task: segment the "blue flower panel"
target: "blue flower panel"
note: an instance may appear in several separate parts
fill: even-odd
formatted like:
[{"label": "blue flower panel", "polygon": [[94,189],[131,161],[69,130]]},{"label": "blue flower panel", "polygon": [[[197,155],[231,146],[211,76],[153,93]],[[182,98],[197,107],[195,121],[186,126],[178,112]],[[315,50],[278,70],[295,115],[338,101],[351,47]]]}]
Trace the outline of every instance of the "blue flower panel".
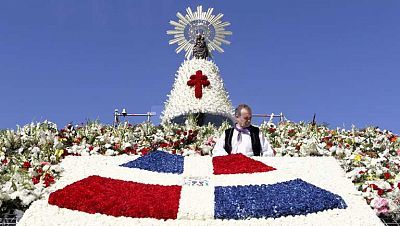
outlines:
[{"label": "blue flower panel", "polygon": [[342,209],[348,207],[343,199],[339,196],[316,186],[299,179],[298,179],[270,185],[225,186],[219,186],[215,187],[215,210],[214,214],[216,219],[236,219],[259,218],[277,218],[282,216],[295,215],[304,215],[330,209],[338,208]]},{"label": "blue flower panel", "polygon": [[171,154],[164,151],[155,151],[140,157],[134,160],[128,162],[119,166],[131,168],[137,168],[150,171],[164,173],[182,174],[184,167],[184,157],[180,155]]}]

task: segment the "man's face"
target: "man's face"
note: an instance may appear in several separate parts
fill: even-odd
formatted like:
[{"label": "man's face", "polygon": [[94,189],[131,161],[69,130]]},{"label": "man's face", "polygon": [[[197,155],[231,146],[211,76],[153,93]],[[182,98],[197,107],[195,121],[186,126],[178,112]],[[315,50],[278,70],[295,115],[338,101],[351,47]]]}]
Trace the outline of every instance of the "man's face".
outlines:
[{"label": "man's face", "polygon": [[239,117],[238,115],[236,118],[237,122],[240,127],[247,127],[251,125],[251,121],[252,115],[251,111],[245,108],[242,108],[240,112],[241,113]]}]

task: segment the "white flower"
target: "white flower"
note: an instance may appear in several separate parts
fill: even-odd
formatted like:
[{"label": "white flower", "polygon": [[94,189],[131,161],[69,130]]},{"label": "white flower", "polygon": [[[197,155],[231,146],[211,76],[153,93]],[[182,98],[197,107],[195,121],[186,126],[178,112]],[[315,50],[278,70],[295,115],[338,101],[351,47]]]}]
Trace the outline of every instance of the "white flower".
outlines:
[{"label": "white flower", "polygon": [[345,151],[341,148],[336,148],[336,154],[339,155],[343,154],[344,152]]},{"label": "white flower", "polygon": [[44,165],[43,167],[43,171],[48,171],[50,167],[50,165]]},{"label": "white flower", "polygon": [[37,154],[40,153],[40,148],[35,146],[36,147],[33,147],[31,151],[33,154]]},{"label": "white flower", "polygon": [[329,149],[330,152],[334,152],[338,149],[337,146],[333,146],[330,148]]},{"label": "white flower", "polygon": [[132,146],[131,143],[127,142],[123,142],[122,148],[124,149]]},{"label": "white flower", "polygon": [[346,156],[350,156],[352,154],[352,150],[351,150],[347,148],[346,147],[345,151],[344,151]]},{"label": "white flower", "polygon": [[53,165],[49,168],[52,170],[58,173],[62,171],[62,167],[59,165]]},{"label": "white flower", "polygon": [[107,149],[105,153],[106,156],[110,156],[114,155],[114,150],[111,149]]},{"label": "white flower", "polygon": [[378,161],[378,160],[373,158],[372,160],[371,158],[370,165],[371,167],[375,167],[377,165]]},{"label": "white flower", "polygon": [[50,161],[54,162],[55,160],[56,162],[56,156],[52,155],[50,157]]},{"label": "white flower", "polygon": [[36,200],[36,196],[35,196],[31,194],[24,196],[20,197],[22,196],[18,197],[21,199],[23,205],[27,206],[28,205],[35,200]]}]

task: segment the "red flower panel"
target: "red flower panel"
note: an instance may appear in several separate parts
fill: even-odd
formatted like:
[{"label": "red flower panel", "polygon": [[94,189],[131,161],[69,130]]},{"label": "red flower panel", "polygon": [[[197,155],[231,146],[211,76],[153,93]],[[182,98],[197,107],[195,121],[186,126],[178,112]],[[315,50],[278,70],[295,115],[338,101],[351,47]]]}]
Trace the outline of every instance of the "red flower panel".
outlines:
[{"label": "red flower panel", "polygon": [[234,174],[251,173],[266,172],[271,171],[276,169],[261,162],[257,161],[242,154],[230,154],[232,155],[214,157],[212,161],[215,175],[226,174]]},{"label": "red flower panel", "polygon": [[62,208],[72,209],[94,214],[99,213],[118,217],[121,216],[140,218],[176,219],[178,211],[181,190],[181,186],[170,186],[152,185],[95,176],[91,176],[65,187],[50,194],[48,204],[56,205]]}]

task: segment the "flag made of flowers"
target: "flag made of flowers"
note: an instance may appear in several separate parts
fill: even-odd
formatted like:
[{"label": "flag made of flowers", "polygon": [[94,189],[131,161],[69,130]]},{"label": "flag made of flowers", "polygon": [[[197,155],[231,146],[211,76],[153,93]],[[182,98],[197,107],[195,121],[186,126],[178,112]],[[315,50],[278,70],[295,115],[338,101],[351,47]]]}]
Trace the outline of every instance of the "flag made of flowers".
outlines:
[{"label": "flag made of flowers", "polygon": [[[173,177],[179,182],[166,185],[147,183],[143,181],[127,181],[94,175],[80,180],[50,194],[48,203],[60,207],[90,213],[98,213],[117,217],[121,216],[137,218],[176,219],[197,219],[198,217],[214,219],[238,219],[278,217],[292,215],[304,215],[330,209],[343,209],[348,206],[340,196],[305,181],[300,178],[294,178],[287,181],[283,174],[281,180],[273,181],[264,184],[257,183],[258,177],[266,178],[270,174],[279,175],[279,167],[267,165],[259,161],[240,154],[216,157],[207,162],[200,158],[195,161],[188,161],[187,157],[172,154],[162,151],[156,151],[120,165],[133,170],[141,170],[159,179]],[[242,183],[243,178],[254,178],[254,183]],[[209,173],[195,173],[202,171],[207,164],[210,169]]]}]

